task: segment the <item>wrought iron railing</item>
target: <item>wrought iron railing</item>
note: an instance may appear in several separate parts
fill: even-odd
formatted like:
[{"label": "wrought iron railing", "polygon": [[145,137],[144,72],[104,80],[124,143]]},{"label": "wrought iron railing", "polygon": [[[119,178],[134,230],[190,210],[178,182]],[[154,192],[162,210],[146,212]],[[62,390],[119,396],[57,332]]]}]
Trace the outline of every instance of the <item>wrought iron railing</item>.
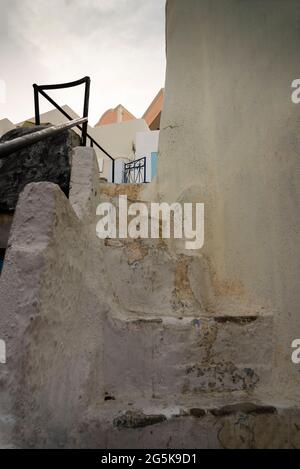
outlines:
[{"label": "wrought iron railing", "polygon": [[[47,100],[67,118],[71,121],[73,120],[71,116],[48,95],[44,90],[53,90],[64,89],[74,87],[85,84],[84,102],[83,111],[83,118],[88,118],[89,105],[90,87],[90,83],[91,81],[89,77],[85,77],[81,79],[76,81],[66,83],[50,85],[39,85],[33,84],[34,92],[35,120],[36,125],[40,125],[40,117],[39,94],[43,96]],[[95,146],[99,149],[111,160],[112,164],[112,183],[115,179],[115,159],[92,137],[88,133],[88,122],[87,120],[81,125],[75,125],[81,130],[82,146],[86,146],[87,142],[87,139],[89,139],[91,148]]]},{"label": "wrought iron railing", "polygon": [[123,177],[124,183],[146,183],[146,157],[142,157],[144,158],[141,158],[125,164],[124,167],[124,173]]}]

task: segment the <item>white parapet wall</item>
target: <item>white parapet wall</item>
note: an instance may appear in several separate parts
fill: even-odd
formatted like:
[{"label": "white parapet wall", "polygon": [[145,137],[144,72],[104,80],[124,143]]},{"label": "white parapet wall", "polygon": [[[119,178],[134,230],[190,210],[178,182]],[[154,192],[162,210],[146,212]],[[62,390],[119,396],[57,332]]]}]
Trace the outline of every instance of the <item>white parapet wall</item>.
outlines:
[{"label": "white parapet wall", "polygon": [[[101,348],[101,318],[108,307],[103,292],[108,290],[102,270],[101,249],[97,250],[97,240],[95,236],[95,209],[99,186],[96,158],[93,150],[80,147],[73,150],[70,196],[70,202],[57,185],[46,182],[28,184],[20,195],[13,221],[0,284],[0,375],[1,379],[0,402],[0,446],[14,445],[21,446],[39,420],[41,427],[54,428],[76,420],[76,414],[82,404],[77,401],[89,373],[88,357],[96,353],[96,341]],[[28,409],[31,394],[37,412]],[[20,431],[17,443],[13,437],[13,432],[17,427]],[[91,338],[97,330],[94,345]],[[3,340],[6,345],[3,349]]]}]

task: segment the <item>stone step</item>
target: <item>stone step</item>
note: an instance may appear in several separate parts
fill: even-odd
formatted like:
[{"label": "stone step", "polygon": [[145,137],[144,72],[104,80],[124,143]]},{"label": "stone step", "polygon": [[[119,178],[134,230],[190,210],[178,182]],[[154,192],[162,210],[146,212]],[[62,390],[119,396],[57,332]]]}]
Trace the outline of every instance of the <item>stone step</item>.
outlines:
[{"label": "stone step", "polygon": [[259,392],[267,386],[272,369],[274,348],[272,331],[273,325],[272,315],[267,313],[248,316],[201,316],[181,318],[171,317],[107,317],[104,328],[104,348],[103,370],[104,388],[108,399],[120,399],[126,396],[137,395],[158,398],[168,395],[174,396],[234,392],[245,394]]},{"label": "stone step", "polygon": [[[119,316],[108,315],[105,321],[103,379],[107,399],[118,400],[134,395],[159,399],[166,395],[179,396],[192,396],[237,394],[246,396],[263,392],[271,381],[272,366],[274,361],[273,318],[272,313],[253,305],[247,306],[244,301],[219,305],[212,288],[210,271],[203,255],[174,254],[162,239],[106,239],[104,250],[106,269],[121,312]],[[121,187],[105,192],[106,199],[118,206],[117,194],[124,194]],[[137,200],[138,193],[126,193]]]},{"label": "stone step", "polygon": [[124,311],[154,316],[154,315],[163,316],[161,315],[183,317],[187,315],[192,316],[210,307],[211,295],[209,272],[204,258],[182,255],[178,256],[171,254],[164,240],[158,239],[106,239],[104,243],[106,247],[104,254],[106,269],[114,292]]},{"label": "stone step", "polygon": [[262,401],[238,400],[231,399],[226,402],[211,397],[206,400],[183,401],[171,404],[172,398],[168,398],[168,403],[156,400],[135,402],[106,401],[101,407],[91,408],[80,423],[69,436],[69,447],[118,449],[119,448],[149,449],[154,448],[176,449],[235,448],[288,448],[299,447],[300,441],[300,409],[287,404],[267,403]]}]

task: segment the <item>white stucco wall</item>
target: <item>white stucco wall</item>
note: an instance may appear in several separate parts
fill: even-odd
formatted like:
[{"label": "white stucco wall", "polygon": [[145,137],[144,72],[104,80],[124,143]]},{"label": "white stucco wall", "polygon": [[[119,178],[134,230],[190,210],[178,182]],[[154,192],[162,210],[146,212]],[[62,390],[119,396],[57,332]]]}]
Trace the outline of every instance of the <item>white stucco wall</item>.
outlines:
[{"label": "white stucco wall", "polygon": [[137,132],[135,140],[136,154],[136,158],[140,158],[145,156],[149,156],[150,157],[152,152],[158,152],[159,131],[149,131],[147,132]]},{"label": "white stucco wall", "polygon": [[137,132],[141,132],[149,130],[149,129],[146,123],[143,119],[136,119],[130,121],[117,124],[104,125],[93,128],[93,134],[96,140],[103,142],[103,146],[109,152],[117,157],[133,159],[135,158],[134,145]]},{"label": "white stucco wall", "polygon": [[[135,139],[137,132],[143,132],[149,130],[148,126],[143,119],[136,119],[130,121],[117,124],[113,124],[98,126],[92,129],[92,134],[97,142],[98,141],[114,158],[119,159],[131,160],[135,159]],[[107,177],[110,172],[110,162],[105,159],[104,176]]]},{"label": "white stucco wall", "polygon": [[300,336],[300,291],[299,287],[300,269],[300,219],[299,215],[300,193],[300,134],[299,130],[300,107],[291,102],[291,82],[300,75],[299,30],[300,2],[292,0],[281,1],[273,0],[228,0],[224,2],[217,0],[169,0],[167,4],[167,69],[166,92],[160,136],[160,149],[158,167],[158,187],[160,199],[173,201],[177,200],[205,202],[205,245],[201,254],[207,258],[218,299],[236,298],[240,304],[245,304],[246,300],[263,307],[270,306],[276,316],[278,349],[275,389],[284,384],[281,391],[296,399],[291,383],[299,387],[299,373],[290,360],[292,339]]},{"label": "white stucco wall", "polygon": [[6,133],[7,132],[15,128],[15,125],[9,120],[5,118],[5,119],[0,120],[0,137]]}]

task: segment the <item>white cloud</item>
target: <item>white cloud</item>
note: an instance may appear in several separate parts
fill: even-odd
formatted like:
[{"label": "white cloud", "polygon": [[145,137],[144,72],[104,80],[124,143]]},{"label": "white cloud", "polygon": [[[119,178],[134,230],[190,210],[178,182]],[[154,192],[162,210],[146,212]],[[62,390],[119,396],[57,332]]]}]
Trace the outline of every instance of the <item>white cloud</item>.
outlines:
[{"label": "white cloud", "polygon": [[[5,10],[4,20],[7,27],[1,32],[0,62],[5,70],[5,76],[0,78],[5,79],[8,85],[7,105],[0,107],[0,116],[18,121],[32,115],[32,96],[31,83],[36,82],[56,83],[73,80],[87,75],[91,76],[92,84],[90,115],[92,124],[96,122],[102,113],[108,108],[121,103],[137,116],[141,116],[156,93],[164,84],[165,62],[164,17],[165,0],[37,0],[10,1],[0,0],[0,7]],[[81,92],[63,91],[56,94],[61,104],[66,102],[79,113],[81,109]]]}]

